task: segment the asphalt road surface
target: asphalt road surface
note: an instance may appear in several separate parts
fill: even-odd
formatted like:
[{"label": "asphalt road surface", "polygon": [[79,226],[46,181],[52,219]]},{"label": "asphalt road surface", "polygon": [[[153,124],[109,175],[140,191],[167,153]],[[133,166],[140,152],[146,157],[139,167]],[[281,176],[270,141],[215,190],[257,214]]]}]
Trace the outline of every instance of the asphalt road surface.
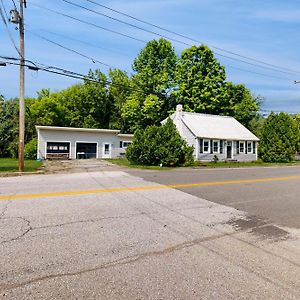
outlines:
[{"label": "asphalt road surface", "polygon": [[[299,299],[300,285],[299,180],[299,168],[282,168],[277,169],[213,170],[143,171],[123,171],[114,169],[109,171],[27,176],[7,178],[0,178],[0,299],[7,299]],[[298,219],[291,222],[289,216]]]},{"label": "asphalt road surface", "polygon": [[[144,177],[144,179],[162,184],[183,184],[183,186],[174,187],[180,190],[205,199],[241,210],[245,211],[252,214],[266,218],[280,225],[300,229],[300,166],[292,166],[290,167],[275,167],[259,168],[227,169],[179,169],[168,171],[156,171],[134,170],[129,171],[132,175]],[[191,184],[211,182],[211,185],[203,186],[184,186],[185,183]],[[232,183],[221,185],[219,184],[225,181],[235,181]]]}]

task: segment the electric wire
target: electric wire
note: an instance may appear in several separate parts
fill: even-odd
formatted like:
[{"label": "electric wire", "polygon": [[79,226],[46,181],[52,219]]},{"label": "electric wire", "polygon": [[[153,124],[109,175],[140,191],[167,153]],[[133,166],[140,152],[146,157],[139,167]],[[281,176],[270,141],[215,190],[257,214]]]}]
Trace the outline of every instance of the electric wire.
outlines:
[{"label": "electric wire", "polygon": [[125,16],[134,20],[145,24],[161,30],[175,35],[191,41],[194,42],[208,45],[209,46],[220,51],[249,60],[269,66],[288,71],[295,73],[300,73],[300,71],[293,70],[289,68],[284,67],[275,65],[276,64],[271,64],[267,62],[249,57],[232,51],[227,50],[223,48],[215,46],[209,43],[205,43],[195,39],[188,36],[168,29],[164,27],[160,26],[154,24],[133,16],[131,15],[120,11],[99,3],[92,0],[84,0],[86,1],[116,13]]},{"label": "electric wire", "polygon": [[36,33],[32,31],[27,29],[27,33],[28,32],[48,42],[66,50],[76,54],[89,60],[93,63],[95,64],[96,63],[103,65],[109,68],[116,68],[112,66],[99,60],[87,55],[82,53],[78,51],[63,45],[59,43],[47,38]]},{"label": "electric wire", "polygon": [[[140,42],[147,43],[147,41],[135,38],[126,34],[121,33],[117,31],[106,28],[93,23],[82,20],[77,18],[57,11],[52,9],[50,9],[41,5],[34,3],[30,3],[35,6],[51,12],[78,21],[104,30],[120,35],[136,40]],[[260,65],[253,63],[240,59],[228,56],[220,53],[214,52],[216,55],[229,59],[236,61],[238,61],[252,66],[270,70],[273,71],[287,74],[291,75],[295,73],[294,72],[288,71],[284,71],[269,67]],[[184,42],[177,40],[177,42],[178,42],[185,45],[191,46],[191,44],[188,44]],[[164,38],[171,39],[169,38],[159,34],[156,34]],[[61,0],[64,1],[66,0]]]},{"label": "electric wire", "polygon": [[[8,15],[6,11],[5,6],[3,2],[3,0],[1,0],[1,3],[3,7],[3,11],[0,5],[0,14],[5,27],[12,44],[15,49],[20,56],[21,58],[21,54],[19,49],[16,44],[12,35],[8,27],[8,25],[6,20],[7,17],[7,21],[9,19]],[[4,10],[4,14],[3,12]],[[5,17],[6,15],[6,18]]]},{"label": "electric wire", "polygon": [[146,41],[117,31],[111,29],[95,24],[91,22],[86,21],[72,16],[46,7],[38,4],[36,3],[30,2],[30,4],[34,6],[42,9],[65,17],[90,26],[95,27],[102,30],[119,35],[124,37],[129,38],[136,41],[144,43],[148,43]]}]

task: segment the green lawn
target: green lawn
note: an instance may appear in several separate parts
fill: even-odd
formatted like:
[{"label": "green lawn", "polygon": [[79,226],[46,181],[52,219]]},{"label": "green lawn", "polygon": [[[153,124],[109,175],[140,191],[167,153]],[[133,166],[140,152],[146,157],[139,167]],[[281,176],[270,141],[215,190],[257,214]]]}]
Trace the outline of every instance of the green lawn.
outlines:
[{"label": "green lawn", "polygon": [[147,169],[158,170],[167,170],[174,169],[174,167],[169,167],[151,166],[143,165],[133,164],[129,162],[126,158],[117,158],[115,159],[106,159],[110,162],[114,164],[126,167],[133,168]]},{"label": "green lawn", "polygon": [[[212,162],[195,162],[194,165],[193,165],[189,167],[204,168],[232,168],[253,167],[257,167],[262,166],[260,167],[275,166],[285,166],[300,165],[300,161],[295,161],[288,163],[266,163],[259,160],[258,161],[250,162],[216,162],[218,163]],[[121,158],[117,159],[109,159],[107,160],[117,165],[123,166],[131,168],[153,169],[156,170],[166,170],[175,169],[171,167],[148,166],[132,164],[125,158]]]},{"label": "green lawn", "polygon": [[[18,161],[17,159],[7,158],[0,158],[0,172],[17,172],[18,170]],[[42,162],[34,160],[25,160],[25,164],[24,171],[27,172],[35,172],[39,168],[42,166]]]}]

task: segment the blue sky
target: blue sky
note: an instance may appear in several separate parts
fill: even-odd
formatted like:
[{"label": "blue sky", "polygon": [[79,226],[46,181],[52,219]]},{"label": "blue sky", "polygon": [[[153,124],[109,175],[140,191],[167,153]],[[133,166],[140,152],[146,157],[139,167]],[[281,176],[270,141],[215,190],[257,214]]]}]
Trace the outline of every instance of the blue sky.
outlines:
[{"label": "blue sky", "polygon": [[[226,68],[227,80],[236,83],[243,83],[255,94],[264,96],[263,109],[277,111],[300,112],[300,85],[295,85],[293,81],[300,78],[300,37],[299,33],[300,17],[300,2],[288,0],[264,0],[240,1],[234,0],[163,0],[145,1],[139,0],[115,1],[93,0],[100,3],[176,32],[192,37],[196,40],[246,56],[290,69],[299,70],[299,73],[287,74],[256,67],[216,55],[219,60]],[[73,6],[60,0],[29,0],[25,11],[26,35],[26,58],[48,65],[53,65],[81,73],[86,74],[90,68],[98,68],[106,74],[108,67],[92,62],[87,59],[48,43],[32,34],[34,32],[110,65],[131,72],[131,63],[145,43],[140,42],[95,28],[35,7],[30,3],[37,3],[44,6],[126,34],[142,40],[149,41],[157,36],[124,25]],[[47,88],[56,91],[74,84],[76,80],[46,73],[26,70],[26,96],[35,96],[38,89]],[[0,67],[0,91],[6,98],[18,96],[19,82],[18,68],[13,66]],[[134,21],[94,5],[85,0],[69,0],[76,3],[167,36],[193,44],[187,40]],[[0,22],[0,55],[17,57],[17,53],[13,47],[3,24]],[[2,0],[8,12],[13,7],[12,0]],[[173,42],[175,49],[178,54],[187,46]],[[18,33],[10,23],[9,29],[18,43]],[[221,55],[233,56],[217,50]],[[84,41],[87,45],[73,39]],[[261,73],[265,75],[256,74],[251,72]]]}]

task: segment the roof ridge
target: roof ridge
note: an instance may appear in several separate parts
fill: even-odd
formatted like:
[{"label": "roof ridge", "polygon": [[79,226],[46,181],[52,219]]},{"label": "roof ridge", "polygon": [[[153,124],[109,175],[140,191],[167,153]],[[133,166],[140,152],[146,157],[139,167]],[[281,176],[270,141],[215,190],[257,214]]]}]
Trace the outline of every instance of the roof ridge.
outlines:
[{"label": "roof ridge", "polygon": [[211,114],[202,113],[190,112],[184,111],[181,113],[186,114],[191,114],[195,115],[208,116],[214,117],[227,118],[235,119],[234,117],[230,116],[217,115]]}]

